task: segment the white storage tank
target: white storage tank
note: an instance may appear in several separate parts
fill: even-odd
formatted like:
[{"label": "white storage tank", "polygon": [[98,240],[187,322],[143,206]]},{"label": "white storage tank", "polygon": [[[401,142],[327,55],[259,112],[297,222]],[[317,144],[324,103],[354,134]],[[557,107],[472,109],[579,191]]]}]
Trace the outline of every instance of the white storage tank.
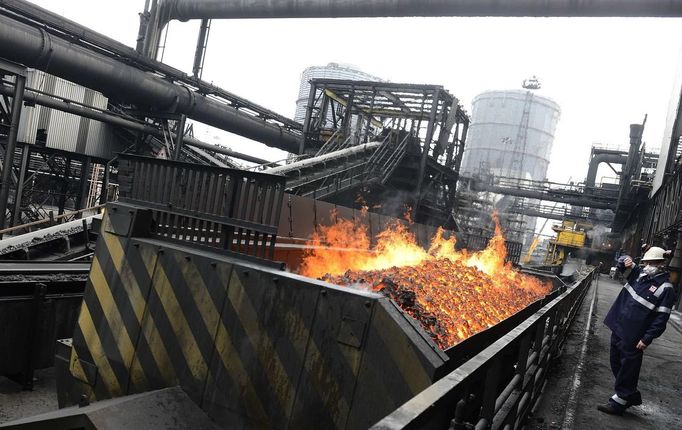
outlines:
[{"label": "white storage tank", "polygon": [[473,100],[471,123],[463,156],[462,171],[471,174],[482,170],[491,172],[496,175],[518,177],[525,179],[542,180],[546,178],[555,132],[560,116],[560,107],[556,102],[547,97],[539,95],[531,90],[509,90],[505,91],[490,91],[480,94]]},{"label": "white storage tank", "polygon": [[301,123],[305,121],[306,107],[310,91],[310,80],[315,79],[335,79],[365,81],[385,81],[377,77],[364,72],[351,65],[335,63],[330,63],[325,66],[314,66],[306,68],[302,73],[294,120]]},{"label": "white storage tank", "polygon": [[[97,121],[38,105],[29,105],[25,104],[22,111],[18,134],[18,141],[34,144],[43,145],[48,147],[95,157],[112,158],[116,152],[124,150],[121,140],[116,137],[111,126]],[[107,109],[108,100],[100,93],[38,70],[28,70],[26,86],[31,89],[101,109]]]}]

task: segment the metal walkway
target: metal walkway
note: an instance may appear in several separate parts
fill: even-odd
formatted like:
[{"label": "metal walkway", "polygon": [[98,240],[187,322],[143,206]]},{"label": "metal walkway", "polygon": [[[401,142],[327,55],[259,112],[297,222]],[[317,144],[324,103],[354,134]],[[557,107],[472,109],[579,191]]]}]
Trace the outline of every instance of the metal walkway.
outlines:
[{"label": "metal walkway", "polygon": [[[614,379],[609,366],[610,331],[603,323],[604,318],[623,285],[602,275],[597,285],[590,327],[586,327],[593,291],[589,292],[560,362],[552,371],[542,400],[527,428],[535,430],[556,429],[569,430],[574,429],[629,430],[682,429],[682,417],[679,412],[682,399],[682,314],[674,312],[663,335],[654,341],[645,352],[638,386],[642,394],[644,405],[630,408],[622,417],[606,415],[596,410],[597,405],[604,403],[613,393]],[[587,336],[586,349],[581,361],[581,352],[586,332]]]}]

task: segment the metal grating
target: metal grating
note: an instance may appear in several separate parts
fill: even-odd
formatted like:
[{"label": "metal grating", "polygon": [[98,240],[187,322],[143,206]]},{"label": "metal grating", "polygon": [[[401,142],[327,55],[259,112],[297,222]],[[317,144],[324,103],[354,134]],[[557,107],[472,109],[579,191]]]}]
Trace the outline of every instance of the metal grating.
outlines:
[{"label": "metal grating", "polygon": [[214,167],[132,155],[121,155],[119,166],[120,201],[147,207],[153,210],[155,227],[152,236],[202,245],[272,260],[279,221],[285,183],[285,177],[240,170]]}]

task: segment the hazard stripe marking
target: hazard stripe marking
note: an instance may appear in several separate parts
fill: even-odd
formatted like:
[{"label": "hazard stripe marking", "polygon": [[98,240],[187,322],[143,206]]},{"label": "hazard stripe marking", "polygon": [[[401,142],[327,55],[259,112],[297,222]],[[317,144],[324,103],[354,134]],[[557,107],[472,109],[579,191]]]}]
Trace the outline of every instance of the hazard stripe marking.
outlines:
[{"label": "hazard stripe marking", "polygon": [[[104,350],[88,307],[84,305],[81,309],[79,320],[79,325],[82,331],[84,340],[88,350],[89,350],[98,369],[98,374],[104,383],[107,392],[109,396],[122,396],[124,393],[104,351]],[[98,386],[101,384],[95,384]]]}]

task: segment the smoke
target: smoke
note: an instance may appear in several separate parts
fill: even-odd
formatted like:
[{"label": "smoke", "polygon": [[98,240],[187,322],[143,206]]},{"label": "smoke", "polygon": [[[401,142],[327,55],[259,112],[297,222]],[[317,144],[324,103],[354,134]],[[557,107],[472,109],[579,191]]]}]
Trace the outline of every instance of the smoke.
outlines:
[{"label": "smoke", "polygon": [[[403,219],[406,212],[408,212],[414,202],[415,198],[414,193],[397,190],[385,190],[378,198],[368,202],[370,211],[380,213],[387,216]],[[367,196],[368,201],[370,197],[371,196]]]},{"label": "smoke", "polygon": [[595,225],[592,229],[586,232],[586,237],[594,242],[599,239],[608,234],[611,233],[611,228],[604,225]]}]

